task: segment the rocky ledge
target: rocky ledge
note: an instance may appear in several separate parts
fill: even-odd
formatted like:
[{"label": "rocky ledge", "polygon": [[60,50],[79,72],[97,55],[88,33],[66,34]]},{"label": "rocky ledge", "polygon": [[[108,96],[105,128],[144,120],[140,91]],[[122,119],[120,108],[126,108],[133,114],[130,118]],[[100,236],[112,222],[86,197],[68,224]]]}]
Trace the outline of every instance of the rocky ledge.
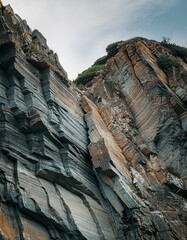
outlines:
[{"label": "rocky ledge", "polygon": [[25,21],[15,14],[9,5],[5,7],[0,3],[0,160],[0,239],[5,240],[75,239],[104,240],[137,240],[141,239],[148,240],[172,239],[185,240],[187,235],[187,141],[186,135],[187,127],[187,113],[186,109],[187,93],[187,66],[186,59],[176,57],[180,63],[180,67],[172,67],[164,71],[159,68],[157,62],[158,57],[164,53],[172,55],[171,51],[157,42],[139,38],[120,43],[117,54],[108,60],[103,70],[82,90],[71,85],[63,68],[60,64],[57,56],[48,48],[46,40],[39,31],[30,29]]}]

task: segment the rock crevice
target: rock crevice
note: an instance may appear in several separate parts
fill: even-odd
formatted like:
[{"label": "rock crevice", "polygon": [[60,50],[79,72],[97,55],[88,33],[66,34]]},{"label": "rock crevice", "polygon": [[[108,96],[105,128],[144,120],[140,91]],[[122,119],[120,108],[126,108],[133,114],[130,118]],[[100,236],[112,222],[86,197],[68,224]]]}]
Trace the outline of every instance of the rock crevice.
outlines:
[{"label": "rock crevice", "polygon": [[106,240],[139,239],[146,240],[172,239],[185,240],[187,235],[187,191],[186,136],[187,122],[186,100],[187,96],[186,73],[187,65],[185,59],[179,58],[181,64],[179,69],[173,67],[164,72],[157,66],[157,59],[160,54],[167,52],[171,54],[169,50],[156,41],[151,41],[141,38],[136,38],[125,42],[121,42],[117,54],[108,60],[103,71],[98,74],[82,91],[70,85],[66,72],[60,64],[57,55],[50,50],[44,37],[38,30],[32,31],[24,20],[15,14],[9,5],[4,7],[0,1],[0,162],[0,238],[4,240],[24,240],[28,239],[39,240],[63,239],[68,240],[73,239]]}]

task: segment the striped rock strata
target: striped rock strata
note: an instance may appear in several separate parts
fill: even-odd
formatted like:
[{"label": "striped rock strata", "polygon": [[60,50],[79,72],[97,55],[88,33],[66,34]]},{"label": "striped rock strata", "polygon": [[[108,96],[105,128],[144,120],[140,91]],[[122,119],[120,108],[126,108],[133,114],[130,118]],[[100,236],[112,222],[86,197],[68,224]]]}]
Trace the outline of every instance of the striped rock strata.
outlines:
[{"label": "striped rock strata", "polygon": [[31,239],[35,240],[44,239],[114,239],[119,237],[123,228],[120,218],[105,199],[100,190],[97,178],[92,167],[87,148],[88,142],[87,131],[81,108],[74,92],[68,86],[67,75],[59,63],[56,55],[46,46],[46,39],[36,30],[32,32],[25,22],[15,15],[11,7],[7,6],[0,9],[0,124],[0,215],[0,239],[12,240],[25,239]]},{"label": "striped rock strata", "polygon": [[9,5],[5,7],[0,4],[0,160],[0,239],[7,240],[40,240],[61,239],[65,240],[76,239],[102,240],[161,239],[186,239],[187,233],[187,226],[186,178],[187,174],[186,155],[186,132],[187,128],[186,113],[186,77],[187,65],[183,59],[179,59],[182,65],[180,69],[171,68],[166,73],[159,69],[155,61],[160,53],[166,51],[159,43],[138,38],[130,41],[122,43],[116,56],[108,60],[105,69],[82,91],[72,87],[63,68],[60,64],[57,56],[48,47],[45,39],[39,31],[30,29],[25,21],[15,14]]},{"label": "striped rock strata", "polygon": [[164,53],[171,55],[171,51],[163,47],[160,43],[140,38],[136,38],[122,43],[118,47],[118,53],[107,61],[105,67],[84,89],[81,102],[85,113],[85,119],[87,123],[90,143],[88,148],[101,186],[110,203],[120,215],[124,223],[125,231],[125,239],[186,239],[187,230],[186,225],[187,215],[186,208],[187,188],[186,181],[187,177],[186,124],[186,107],[187,87],[186,82],[187,68],[186,59],[177,58],[182,67],[178,68],[173,67],[164,72],[157,66],[157,58]]}]

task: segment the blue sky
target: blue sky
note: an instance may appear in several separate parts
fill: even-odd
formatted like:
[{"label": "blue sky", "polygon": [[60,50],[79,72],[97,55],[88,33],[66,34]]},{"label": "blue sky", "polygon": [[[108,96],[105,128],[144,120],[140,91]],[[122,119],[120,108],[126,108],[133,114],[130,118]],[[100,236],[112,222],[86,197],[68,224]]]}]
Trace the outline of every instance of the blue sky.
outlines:
[{"label": "blue sky", "polygon": [[70,79],[75,79],[78,73],[91,66],[96,59],[104,55],[106,46],[113,42],[121,40],[126,40],[133,37],[139,36],[161,41],[164,36],[171,38],[171,42],[187,47],[187,0],[97,0],[10,0],[3,0],[4,5],[10,4],[14,10],[21,18],[26,19],[30,27],[33,29],[37,28],[47,39],[49,47],[55,51],[58,55],[62,65],[67,72]]}]

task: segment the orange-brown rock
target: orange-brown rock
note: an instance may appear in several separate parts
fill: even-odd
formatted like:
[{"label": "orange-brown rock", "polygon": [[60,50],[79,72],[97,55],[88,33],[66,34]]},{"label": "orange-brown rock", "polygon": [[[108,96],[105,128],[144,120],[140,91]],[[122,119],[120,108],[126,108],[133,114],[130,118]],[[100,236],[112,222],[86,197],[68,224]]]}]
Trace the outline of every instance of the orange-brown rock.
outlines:
[{"label": "orange-brown rock", "polygon": [[32,31],[27,25],[25,21],[15,14],[10,6],[4,7],[0,0],[0,239],[5,240],[63,240],[185,240],[187,235],[187,140],[186,136],[187,128],[187,67],[186,60],[175,56],[180,63],[180,68],[172,67],[165,72],[158,67],[157,59],[163,52],[172,57],[172,51],[156,41],[152,41],[141,38],[136,38],[120,43],[116,55],[108,59],[104,70],[98,74],[90,83],[81,90],[69,85],[66,73],[60,64],[57,55],[50,50],[43,35],[37,30]]},{"label": "orange-brown rock", "polygon": [[[126,228],[126,239],[185,239],[186,233],[186,202],[187,192],[185,179],[187,174],[186,150],[186,106],[187,86],[184,82],[184,77],[187,67],[187,63],[180,58],[181,67],[177,69],[173,67],[165,71],[161,70],[157,64],[157,60],[161,53],[166,53],[171,54],[171,51],[155,41],[151,41],[141,38],[136,38],[120,44],[118,53],[112,58],[107,61],[103,74],[99,74],[88,86],[87,84],[84,90],[90,99],[89,100],[83,96],[82,106],[86,113],[85,117],[89,131],[89,151],[103,190],[113,207],[119,212],[122,210],[121,203],[111,200],[116,198],[114,195],[127,207],[120,213]],[[115,166],[116,161],[108,156],[113,147],[106,148],[105,141],[114,146],[118,153],[122,154],[126,160],[116,155],[121,164],[124,163],[128,165],[126,169],[121,168],[117,170],[118,177],[107,172],[107,166],[110,171],[110,161]],[[127,209],[131,209],[131,216],[136,224],[136,228],[132,229],[128,220],[128,213]],[[106,163],[104,168],[100,167],[99,161]],[[180,201],[181,207],[175,203]],[[172,224],[174,219],[177,227]],[[85,100],[86,99],[87,107],[85,107]],[[179,229],[179,224],[183,230]],[[98,123],[95,119],[99,119]],[[103,138],[97,142],[99,138]],[[136,209],[133,213],[132,209]]]}]

